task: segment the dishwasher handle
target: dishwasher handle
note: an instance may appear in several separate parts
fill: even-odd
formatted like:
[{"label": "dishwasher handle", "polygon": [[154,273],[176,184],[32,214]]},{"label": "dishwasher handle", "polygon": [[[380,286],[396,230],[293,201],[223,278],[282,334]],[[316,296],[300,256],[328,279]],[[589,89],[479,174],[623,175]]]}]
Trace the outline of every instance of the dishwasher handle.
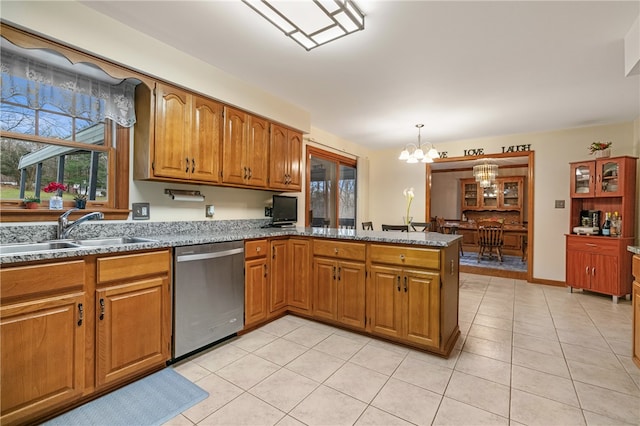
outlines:
[{"label": "dishwasher handle", "polygon": [[229,256],[237,254],[241,254],[244,252],[244,248],[238,248],[229,250],[208,252],[204,253],[192,254],[180,255],[176,257],[176,262],[185,262],[217,258]]}]

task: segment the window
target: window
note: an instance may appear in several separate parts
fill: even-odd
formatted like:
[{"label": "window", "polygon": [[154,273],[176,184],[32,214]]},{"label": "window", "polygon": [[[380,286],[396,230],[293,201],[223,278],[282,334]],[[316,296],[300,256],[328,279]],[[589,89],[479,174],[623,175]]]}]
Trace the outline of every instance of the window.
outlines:
[{"label": "window", "polygon": [[356,195],[357,175],[356,160],[311,147],[307,147],[307,205],[308,216],[306,226],[331,227],[351,229],[355,229],[356,213]]},{"label": "window", "polygon": [[[86,196],[88,210],[103,210],[109,219],[124,219],[128,216],[129,160],[129,128],[135,123],[134,104],[135,85],[141,83],[133,73],[131,78],[113,77],[99,68],[104,62],[32,36],[26,38],[38,48],[23,49],[7,40],[20,31],[3,25],[0,49],[2,76],[0,108],[0,210],[2,221],[52,220],[62,212],[48,210],[48,199],[55,194],[42,191],[51,182],[62,182],[67,188],[62,194],[65,209],[73,207],[75,196]],[[22,200],[27,197],[40,198],[40,209],[34,211],[22,209]],[[59,52],[71,53],[77,63],[73,64]]]}]

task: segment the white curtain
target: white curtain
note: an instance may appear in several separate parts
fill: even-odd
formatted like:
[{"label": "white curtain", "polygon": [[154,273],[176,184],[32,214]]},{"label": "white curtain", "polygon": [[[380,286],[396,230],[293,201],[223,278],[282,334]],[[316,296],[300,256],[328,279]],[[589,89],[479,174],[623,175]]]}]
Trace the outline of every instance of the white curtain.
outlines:
[{"label": "white curtain", "polygon": [[135,123],[134,92],[136,84],[125,80],[118,84],[111,84],[89,76],[50,65],[3,50],[0,55],[0,68],[2,72],[1,102],[28,106],[33,109],[44,109],[57,111],[95,123],[103,122],[106,117],[125,127],[131,127]]}]

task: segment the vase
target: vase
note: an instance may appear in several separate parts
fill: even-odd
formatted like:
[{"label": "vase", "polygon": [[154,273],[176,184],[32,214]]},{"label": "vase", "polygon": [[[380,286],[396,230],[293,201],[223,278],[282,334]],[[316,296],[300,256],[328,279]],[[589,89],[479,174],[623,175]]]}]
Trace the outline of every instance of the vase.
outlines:
[{"label": "vase", "polygon": [[78,199],[80,200],[75,200],[75,207],[79,209],[85,209],[86,207],[86,200],[82,199]]},{"label": "vase", "polygon": [[403,222],[401,223],[408,225],[412,222],[413,217],[411,216],[410,215],[407,219],[407,216],[403,216]]},{"label": "vase", "polygon": [[62,210],[63,208],[63,200],[61,196],[57,195],[52,195],[49,201],[49,209],[54,210]]},{"label": "vase", "polygon": [[31,202],[25,202],[25,205],[26,209],[38,209],[39,207],[39,203],[34,201],[29,201]]},{"label": "vase", "polygon": [[609,158],[610,156],[610,148],[606,148],[606,149],[595,151],[595,158]]}]

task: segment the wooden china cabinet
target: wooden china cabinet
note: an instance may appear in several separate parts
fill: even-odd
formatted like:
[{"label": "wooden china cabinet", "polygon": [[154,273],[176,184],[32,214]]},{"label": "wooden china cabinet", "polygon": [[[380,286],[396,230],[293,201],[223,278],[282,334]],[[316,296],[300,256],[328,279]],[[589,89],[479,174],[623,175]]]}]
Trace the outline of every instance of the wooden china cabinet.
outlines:
[{"label": "wooden china cabinet", "polygon": [[513,176],[509,177],[498,177],[493,185],[484,189],[473,178],[461,180],[461,209],[464,214],[467,211],[494,211],[498,214],[505,212],[516,212],[519,216],[519,222],[522,223],[523,219],[523,214],[524,176]]},{"label": "wooden china cabinet", "polygon": [[[570,290],[578,288],[614,296],[612,301],[617,302],[619,296],[631,295],[632,271],[632,256],[626,247],[633,244],[635,234],[636,202],[636,176],[637,158],[628,156],[615,157],[570,163],[571,178],[570,189],[570,232],[566,237],[566,283]],[[598,235],[579,235],[574,233],[573,228],[581,225],[581,211],[600,211],[600,223],[594,225],[601,229],[605,219],[605,212],[618,212],[622,219],[622,224],[619,236],[613,237]]]}]

